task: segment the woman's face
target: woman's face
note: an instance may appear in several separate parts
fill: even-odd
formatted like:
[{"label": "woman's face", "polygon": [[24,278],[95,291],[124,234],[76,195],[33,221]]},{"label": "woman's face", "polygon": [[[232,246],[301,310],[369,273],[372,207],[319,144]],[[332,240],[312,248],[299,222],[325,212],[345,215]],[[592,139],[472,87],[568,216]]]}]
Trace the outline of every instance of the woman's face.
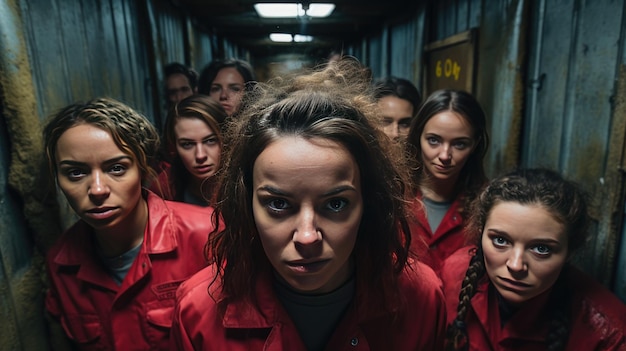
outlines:
[{"label": "woman's face", "polygon": [[363,209],[360,176],[358,166],[351,154],[342,145],[332,141],[316,138],[307,140],[299,137],[284,137],[270,144],[256,159],[253,170],[253,212],[256,225],[266,255],[280,277],[295,290],[306,293],[325,293],[336,289],[349,279],[353,270],[351,255],[356,242]]},{"label": "woman's face", "polygon": [[244,91],[245,85],[244,79],[234,66],[220,69],[210,87],[210,97],[219,102],[225,110],[227,115],[231,116],[239,110]]},{"label": "woman's face", "polygon": [[183,164],[190,174],[196,179],[201,181],[214,175],[218,169],[220,162],[221,147],[217,136],[214,132],[204,121],[197,118],[189,118],[183,117],[177,119],[175,126],[176,148],[178,154]]},{"label": "woman's face", "polygon": [[556,281],[568,257],[568,239],[563,226],[545,208],[535,204],[530,205],[513,202],[500,202],[494,206],[488,216],[482,235],[482,242],[486,271],[491,281],[503,298],[511,304],[519,304],[539,295],[549,289]]},{"label": "woman's face", "polygon": [[456,112],[450,111],[443,111],[430,118],[425,125],[420,138],[421,156],[425,170],[430,174],[434,181],[451,181],[456,182],[460,173],[466,162],[475,148],[474,131],[468,120]]},{"label": "woman's face", "polygon": [[378,107],[380,108],[382,116],[382,129],[387,136],[394,140],[403,140],[407,137],[410,127],[411,121],[413,117],[413,106],[410,101],[393,96],[386,96],[378,99]]},{"label": "woman's face", "polygon": [[57,170],[58,184],[74,211],[86,222],[96,230],[113,229],[133,220],[142,197],[141,193],[142,179],[140,169],[132,157],[118,148],[109,132],[89,124],[82,124],[73,127],[64,132],[57,142],[55,159]]}]

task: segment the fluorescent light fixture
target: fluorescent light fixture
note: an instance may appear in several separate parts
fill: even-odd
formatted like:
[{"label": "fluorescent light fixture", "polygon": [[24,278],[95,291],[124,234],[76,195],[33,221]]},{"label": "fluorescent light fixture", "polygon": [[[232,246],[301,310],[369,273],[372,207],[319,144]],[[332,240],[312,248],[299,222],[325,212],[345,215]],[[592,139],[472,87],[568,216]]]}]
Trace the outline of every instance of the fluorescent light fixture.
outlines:
[{"label": "fluorescent light fixture", "polygon": [[[316,17],[320,18],[327,17],[334,11],[335,5],[331,3],[311,3],[308,10],[306,11],[306,15],[312,17]],[[304,10],[302,9],[302,5],[298,3],[298,14],[303,17],[305,14]]]},{"label": "fluorescent light fixture", "polygon": [[293,38],[294,42],[310,42],[314,39],[313,38],[312,36],[305,35],[295,34]]},{"label": "fluorescent light fixture", "polygon": [[293,40],[293,38],[291,34],[283,33],[271,33],[269,36],[271,41],[276,42],[292,42]]},{"label": "fluorescent light fixture", "polygon": [[293,17],[297,17],[298,11],[298,5],[295,3],[258,3],[253,6],[257,12],[261,17],[270,18],[278,18]]},{"label": "fluorescent light fixture", "polygon": [[297,3],[258,3],[253,6],[259,15],[260,16],[266,18],[293,18],[306,15],[313,17],[327,17],[333,12],[335,5],[331,3],[313,3],[309,5],[309,9],[305,12],[301,4]]}]

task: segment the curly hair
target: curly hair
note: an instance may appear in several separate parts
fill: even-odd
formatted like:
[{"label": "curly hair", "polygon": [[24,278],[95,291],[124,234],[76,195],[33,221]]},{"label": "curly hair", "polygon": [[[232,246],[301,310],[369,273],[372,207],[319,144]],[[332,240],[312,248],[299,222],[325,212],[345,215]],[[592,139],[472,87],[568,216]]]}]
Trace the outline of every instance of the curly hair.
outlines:
[{"label": "curly hair", "polygon": [[243,299],[255,301],[251,288],[259,272],[270,265],[261,245],[252,212],[253,170],[255,160],[266,147],[280,138],[295,136],[306,139],[318,138],[334,141],[346,148],[355,159],[359,169],[363,202],[367,204],[364,209],[353,254],[356,264],[357,291],[364,303],[375,303],[392,309],[398,293],[395,281],[407,262],[410,239],[406,217],[404,194],[408,173],[402,165],[402,153],[393,151],[391,141],[376,128],[376,105],[371,94],[369,76],[361,65],[352,60],[343,60],[334,65],[292,79],[272,81],[269,85],[259,84],[254,91],[255,100],[228,129],[232,137],[226,151],[224,170],[221,175],[214,221],[222,217],[226,228],[210,235],[207,249],[219,270],[215,282],[221,283],[221,294],[218,299],[224,307],[228,301]]},{"label": "curly hair", "polygon": [[[465,322],[471,299],[475,294],[477,284],[486,272],[482,248],[480,244],[484,226],[494,206],[503,202],[514,202],[524,205],[537,205],[548,211],[557,222],[561,223],[568,238],[568,255],[571,256],[572,252],[582,247],[587,237],[589,221],[587,195],[573,182],[564,179],[556,172],[545,169],[519,169],[493,180],[472,203],[472,214],[468,226],[468,231],[471,241],[477,245],[476,253],[471,260],[462,284],[456,318],[448,327],[446,341],[446,350],[468,350],[468,338],[465,326]],[[547,341],[549,350],[563,350],[567,342],[570,321],[569,308],[570,294],[567,290],[567,264],[562,270],[552,290],[548,305],[552,316]]]},{"label": "curly hair", "polygon": [[132,158],[137,163],[142,175],[142,181],[144,185],[156,178],[156,174],[151,165],[156,157],[159,146],[159,134],[149,120],[125,104],[110,98],[98,98],[85,102],[78,102],[65,107],[49,119],[43,131],[45,152],[51,174],[54,178],[57,172],[56,159],[56,153],[57,143],[62,134],[72,127],[83,124],[90,124],[110,133],[117,147]]}]

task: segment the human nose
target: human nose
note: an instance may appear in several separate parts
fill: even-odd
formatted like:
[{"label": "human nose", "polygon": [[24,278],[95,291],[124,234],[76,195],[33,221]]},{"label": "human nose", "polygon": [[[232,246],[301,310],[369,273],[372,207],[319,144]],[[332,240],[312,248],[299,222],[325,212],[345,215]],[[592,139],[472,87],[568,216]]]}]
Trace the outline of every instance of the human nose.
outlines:
[{"label": "human nose", "polygon": [[227,93],[227,89],[222,89],[220,92],[220,100],[227,100],[229,96],[228,91]]},{"label": "human nose", "polygon": [[304,246],[314,244],[322,239],[321,233],[319,229],[316,224],[316,218],[314,210],[307,206],[301,207],[301,209],[297,219],[297,223],[293,237],[293,241],[298,245]]},{"label": "human nose", "polygon": [[176,94],[176,98],[175,96],[176,102],[179,102],[185,98],[183,91],[181,91],[179,90]]},{"label": "human nose", "polygon": [[93,173],[91,184],[89,185],[88,194],[90,197],[97,198],[104,197],[108,196],[110,190],[108,186],[105,181],[104,176],[101,172],[97,171]]},{"label": "human nose", "polygon": [[395,140],[396,139],[399,137],[399,127],[398,123],[394,123],[391,127],[391,128],[389,136],[393,139]]},{"label": "human nose", "polygon": [[506,263],[508,269],[512,272],[522,272],[527,269],[527,265],[524,258],[524,250],[521,248],[514,248],[510,253]]},{"label": "human nose", "polygon": [[195,156],[197,160],[202,160],[206,159],[207,155],[206,151],[204,149],[204,145],[200,144],[198,144],[197,143],[196,148]]},{"label": "human nose", "polygon": [[449,144],[443,144],[440,151],[439,156],[438,156],[440,160],[445,161],[451,160],[452,156],[452,152]]}]

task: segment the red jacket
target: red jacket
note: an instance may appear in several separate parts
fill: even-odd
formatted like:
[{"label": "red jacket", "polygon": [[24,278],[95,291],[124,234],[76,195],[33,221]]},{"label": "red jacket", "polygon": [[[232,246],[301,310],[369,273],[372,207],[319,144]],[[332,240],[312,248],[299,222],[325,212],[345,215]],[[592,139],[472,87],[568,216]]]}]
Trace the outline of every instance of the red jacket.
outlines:
[{"label": "red jacket", "polygon": [[[497,298],[486,274],[480,282],[476,293],[471,300],[471,307],[466,318],[466,326],[470,345],[469,350],[506,350],[525,351],[546,350],[545,338],[549,329],[550,317],[545,314],[550,290],[526,302],[501,329],[500,324],[500,317]],[[626,306],[606,288],[579,270],[572,266],[568,268],[569,285],[567,291],[572,291],[571,304],[571,326],[566,350],[576,351],[581,350],[626,350]],[[460,287],[471,257],[471,246],[458,251],[446,260],[441,271],[446,299],[448,319],[449,323],[456,317]]]},{"label": "red jacket", "polygon": [[207,265],[204,257],[203,248],[212,227],[210,219],[213,209],[166,201],[148,191],[147,200],[149,216],[141,249],[121,285],[117,285],[113,279],[102,267],[95,250],[92,229],[81,220],[65,233],[47,255],[47,268],[50,281],[45,303],[47,311],[53,316],[59,319],[67,335],[83,350],[168,350],[172,312],[175,300],[175,291],[183,281]]},{"label": "red jacket", "polygon": [[459,211],[461,204],[461,195],[457,196],[446,213],[434,234],[431,230],[422,201],[422,194],[418,195],[411,205],[411,211],[413,215],[409,222],[410,229],[412,237],[411,248],[417,255],[420,260],[428,265],[438,274],[445,259],[457,250],[466,245],[466,240],[464,234],[464,219]]},{"label": "red jacket", "polygon": [[[207,289],[215,274],[215,266],[209,266],[184,283],[177,292],[177,301],[172,328],[172,350],[213,350],[236,351],[251,350],[286,351],[307,351],[294,324],[275,295],[272,286],[272,275],[268,272],[260,276],[256,284],[256,297],[259,303],[259,309],[242,302],[229,304],[223,317],[219,317],[216,303],[208,293]],[[334,351],[349,350],[353,351],[376,350],[441,350],[443,344],[445,320],[445,309],[439,280],[431,269],[419,262],[410,270],[406,270],[398,280],[406,302],[394,324],[391,315],[380,310],[377,305],[372,305],[368,311],[355,311],[355,302],[349,307],[327,345],[325,350]],[[216,284],[211,287],[212,293],[216,291]]]},{"label": "red jacket", "polygon": [[173,184],[173,178],[171,165],[167,164],[164,164],[156,179],[150,184],[149,189],[150,190],[164,199],[174,201],[176,196],[176,190]]}]

